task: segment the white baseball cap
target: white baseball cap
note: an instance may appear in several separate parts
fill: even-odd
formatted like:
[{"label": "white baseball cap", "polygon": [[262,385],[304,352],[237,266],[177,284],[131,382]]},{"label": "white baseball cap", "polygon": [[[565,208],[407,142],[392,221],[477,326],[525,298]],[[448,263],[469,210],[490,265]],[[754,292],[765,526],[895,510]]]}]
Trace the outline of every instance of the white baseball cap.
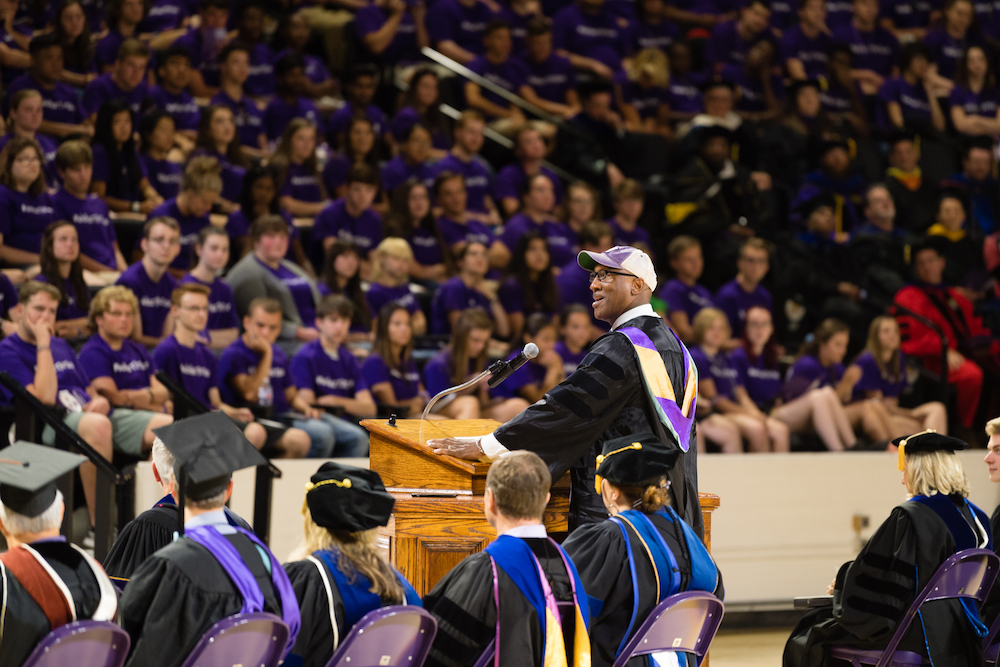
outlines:
[{"label": "white baseball cap", "polygon": [[657,280],[652,261],[646,253],[639,249],[629,246],[615,246],[602,253],[598,253],[587,251],[581,251],[578,256],[578,265],[591,272],[599,265],[623,270],[643,280],[653,293],[656,289]]}]

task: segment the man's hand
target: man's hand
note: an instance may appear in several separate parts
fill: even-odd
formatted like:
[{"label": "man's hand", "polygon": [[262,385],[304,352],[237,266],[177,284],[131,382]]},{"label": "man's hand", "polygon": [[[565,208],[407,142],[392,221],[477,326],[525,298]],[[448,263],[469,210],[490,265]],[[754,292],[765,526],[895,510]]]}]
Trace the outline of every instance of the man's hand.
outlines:
[{"label": "man's hand", "polygon": [[270,343],[252,331],[248,331],[243,335],[244,342],[250,350],[260,353],[264,353],[270,351],[271,347]]},{"label": "man's hand", "polygon": [[472,437],[452,437],[429,440],[427,444],[435,454],[452,456],[453,457],[468,460],[478,460],[485,457],[479,443],[482,437],[478,436]]},{"label": "man's hand", "polygon": [[50,347],[51,337],[55,334],[53,324],[41,318],[34,323],[29,323],[28,326],[34,336],[37,347]]}]

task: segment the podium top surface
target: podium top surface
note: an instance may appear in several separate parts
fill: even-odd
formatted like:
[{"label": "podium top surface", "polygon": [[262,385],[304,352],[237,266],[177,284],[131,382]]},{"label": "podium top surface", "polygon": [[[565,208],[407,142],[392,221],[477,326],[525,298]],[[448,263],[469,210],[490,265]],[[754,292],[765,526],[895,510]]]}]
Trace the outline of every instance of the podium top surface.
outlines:
[{"label": "podium top surface", "polygon": [[423,454],[430,456],[452,467],[472,475],[486,475],[490,466],[490,462],[469,461],[447,456],[434,454],[426,444],[428,440],[449,437],[483,436],[493,432],[501,423],[491,419],[468,420],[437,420],[403,419],[397,420],[395,426],[390,426],[386,419],[366,419],[360,424],[371,433]]}]

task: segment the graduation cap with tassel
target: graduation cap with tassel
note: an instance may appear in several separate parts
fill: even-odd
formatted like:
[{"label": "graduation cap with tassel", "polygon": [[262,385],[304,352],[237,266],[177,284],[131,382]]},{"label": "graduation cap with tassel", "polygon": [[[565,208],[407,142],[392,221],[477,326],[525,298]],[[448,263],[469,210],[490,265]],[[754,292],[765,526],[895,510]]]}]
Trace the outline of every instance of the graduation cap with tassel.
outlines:
[{"label": "graduation cap with tassel", "polygon": [[26,517],[33,518],[39,516],[51,507],[57,495],[56,481],[64,475],[71,472],[88,460],[85,456],[18,440],[12,445],[0,451],[0,502],[10,510]]}]

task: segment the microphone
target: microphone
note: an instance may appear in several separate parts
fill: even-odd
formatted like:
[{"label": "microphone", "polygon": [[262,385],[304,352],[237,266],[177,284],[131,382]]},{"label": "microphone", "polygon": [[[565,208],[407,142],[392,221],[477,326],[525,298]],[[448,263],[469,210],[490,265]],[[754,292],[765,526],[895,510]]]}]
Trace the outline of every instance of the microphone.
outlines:
[{"label": "microphone", "polygon": [[488,382],[489,388],[494,388],[502,382],[522,366],[528,361],[537,357],[539,351],[537,345],[533,343],[528,343],[516,357],[509,361],[500,360],[491,365],[488,369],[492,374]]}]

